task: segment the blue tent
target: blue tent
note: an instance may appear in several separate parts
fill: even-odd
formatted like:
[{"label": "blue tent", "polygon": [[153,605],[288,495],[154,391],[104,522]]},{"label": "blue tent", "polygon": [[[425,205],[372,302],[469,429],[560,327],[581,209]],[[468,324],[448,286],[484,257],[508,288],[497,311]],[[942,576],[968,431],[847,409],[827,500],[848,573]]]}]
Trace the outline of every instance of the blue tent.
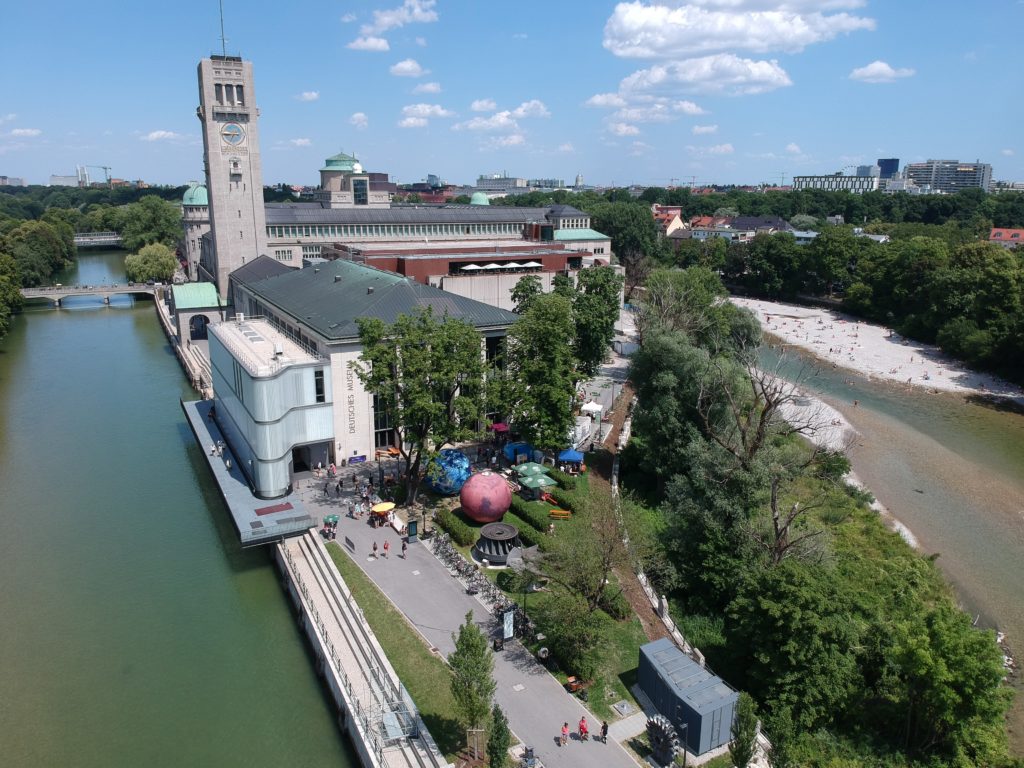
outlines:
[{"label": "blue tent", "polygon": [[558,456],[558,462],[577,463],[581,463],[584,459],[584,455],[578,451],[570,448],[562,451]]},{"label": "blue tent", "polygon": [[533,455],[533,448],[527,442],[512,442],[506,444],[503,449],[503,453],[507,461],[514,464],[517,460],[518,455],[523,454],[527,456],[528,462]]}]

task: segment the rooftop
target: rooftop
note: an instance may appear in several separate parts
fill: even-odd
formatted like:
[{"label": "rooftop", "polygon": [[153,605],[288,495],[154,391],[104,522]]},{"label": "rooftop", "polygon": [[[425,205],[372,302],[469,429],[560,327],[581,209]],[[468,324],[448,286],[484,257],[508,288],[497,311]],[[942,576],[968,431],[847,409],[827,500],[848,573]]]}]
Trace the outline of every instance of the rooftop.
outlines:
[{"label": "rooftop", "polygon": [[672,686],[678,696],[687,702],[694,711],[701,714],[717,710],[726,702],[738,697],[738,693],[730,687],[720,678],[714,675],[685,654],[667,637],[641,646],[640,653],[648,658],[661,677]]},{"label": "rooftop", "polygon": [[272,203],[265,206],[267,225],[315,224],[417,224],[511,222],[524,224],[534,222],[544,222],[548,208],[523,208],[504,206],[432,206],[412,207],[408,206],[372,209],[368,208],[326,208],[319,203]]},{"label": "rooftop", "polygon": [[609,240],[609,236],[589,228],[583,228],[579,229],[555,229],[554,236],[555,241],[605,240]]},{"label": "rooftop", "polygon": [[172,286],[173,305],[176,311],[214,307],[218,307],[222,304],[214,284],[206,282],[199,282]]},{"label": "rooftop", "polygon": [[239,320],[231,320],[213,324],[209,328],[217,337],[245,367],[252,376],[257,377],[273,375],[287,366],[316,363],[318,359],[307,352],[285,335],[276,330],[268,321],[256,318]]},{"label": "rooftop", "polygon": [[327,340],[346,340],[358,338],[357,318],[375,317],[390,325],[401,315],[410,315],[417,309],[430,307],[439,316],[463,319],[478,328],[507,327],[518,318],[514,313],[413,281],[400,275],[346,260],[338,259],[245,284],[251,292]]}]

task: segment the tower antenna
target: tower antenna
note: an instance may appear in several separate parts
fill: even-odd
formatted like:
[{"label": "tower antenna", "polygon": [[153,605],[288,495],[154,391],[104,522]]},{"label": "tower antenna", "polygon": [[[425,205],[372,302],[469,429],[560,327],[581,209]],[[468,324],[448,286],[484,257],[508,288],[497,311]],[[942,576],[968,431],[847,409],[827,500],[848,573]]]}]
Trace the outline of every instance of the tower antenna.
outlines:
[{"label": "tower antenna", "polygon": [[219,0],[220,18],[220,25],[221,33],[220,37],[222,44],[222,53],[226,58],[226,38],[224,34],[224,23],[223,4],[223,0]]}]

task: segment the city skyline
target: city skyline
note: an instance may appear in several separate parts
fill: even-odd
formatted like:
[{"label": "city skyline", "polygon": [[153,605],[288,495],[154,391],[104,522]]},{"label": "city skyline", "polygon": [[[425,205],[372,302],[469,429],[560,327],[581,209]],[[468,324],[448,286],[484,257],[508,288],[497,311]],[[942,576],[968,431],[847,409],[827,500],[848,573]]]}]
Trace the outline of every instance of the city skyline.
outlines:
[{"label": "city skyline", "polygon": [[[473,183],[480,173],[572,179],[581,172],[587,184],[779,183],[796,175],[831,173],[894,156],[905,164],[934,158],[990,162],[995,180],[1024,180],[1024,163],[1015,131],[1021,111],[1009,94],[1012,82],[1013,51],[981,37],[948,42],[963,21],[952,3],[907,3],[893,9],[876,0],[702,0],[690,3],[648,2],[477,4],[461,0],[383,0],[379,2],[309,2],[282,17],[281,6],[225,0],[226,52],[253,61],[266,183],[315,184],[323,159],[341,150],[356,154],[368,170],[385,172],[405,184],[436,174],[454,183]],[[19,6],[9,9],[8,59],[25,63],[0,74],[0,173],[44,184],[51,174],[72,174],[76,165],[110,166],[115,177],[178,185],[202,177],[201,128],[195,116],[195,62],[221,49],[217,1],[209,0],[189,8],[122,6]],[[972,5],[972,29],[991,29],[1021,20],[1024,4],[990,1]],[[986,107],[976,119],[962,120],[958,101]]]}]

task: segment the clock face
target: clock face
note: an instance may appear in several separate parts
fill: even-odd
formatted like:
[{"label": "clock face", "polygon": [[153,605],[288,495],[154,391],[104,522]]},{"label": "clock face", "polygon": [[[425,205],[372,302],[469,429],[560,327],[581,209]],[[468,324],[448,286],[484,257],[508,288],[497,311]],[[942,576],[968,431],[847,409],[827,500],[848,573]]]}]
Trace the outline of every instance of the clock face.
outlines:
[{"label": "clock face", "polygon": [[221,131],[222,140],[228,144],[233,145],[238,145],[245,139],[245,132],[240,124],[232,122],[224,125]]}]

